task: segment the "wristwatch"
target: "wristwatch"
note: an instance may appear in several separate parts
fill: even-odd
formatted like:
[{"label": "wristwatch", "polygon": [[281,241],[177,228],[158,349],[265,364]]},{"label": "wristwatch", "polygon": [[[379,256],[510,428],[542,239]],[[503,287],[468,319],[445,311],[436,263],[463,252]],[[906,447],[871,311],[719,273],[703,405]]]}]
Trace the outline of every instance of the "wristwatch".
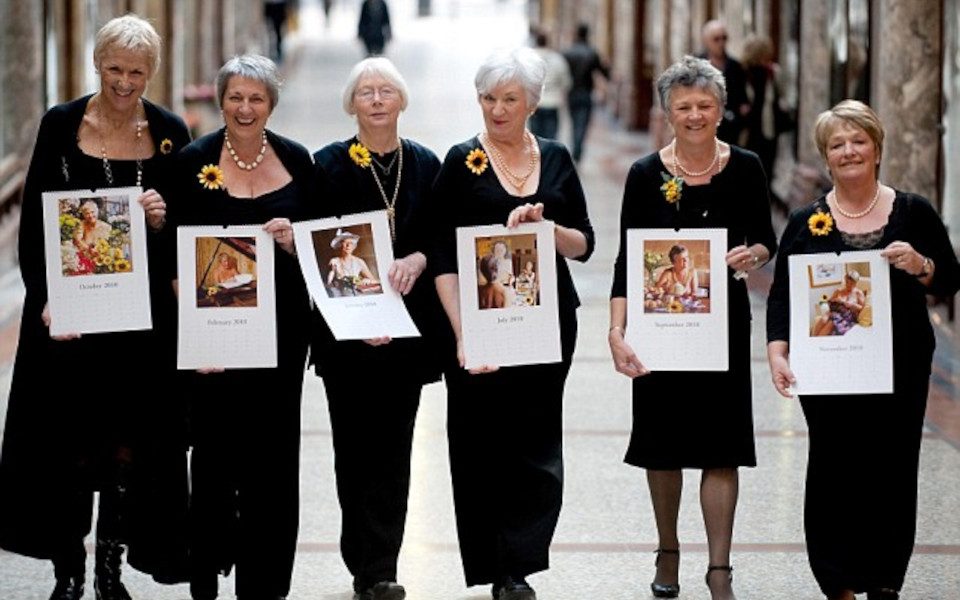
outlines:
[{"label": "wristwatch", "polygon": [[925,256],[923,259],[921,271],[914,276],[918,278],[923,278],[931,274],[932,270],[932,262],[930,258]]}]

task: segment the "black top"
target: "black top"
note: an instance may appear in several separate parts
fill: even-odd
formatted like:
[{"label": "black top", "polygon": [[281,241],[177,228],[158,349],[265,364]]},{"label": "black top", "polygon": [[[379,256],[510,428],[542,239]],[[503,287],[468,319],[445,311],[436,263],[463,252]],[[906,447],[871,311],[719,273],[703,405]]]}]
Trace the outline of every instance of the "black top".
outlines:
[{"label": "black top", "polygon": [[[898,240],[910,243],[917,252],[932,259],[935,265],[935,272],[929,287],[925,286],[916,278],[899,269],[890,268],[891,304],[894,348],[912,348],[910,353],[896,353],[926,356],[928,364],[934,345],[934,338],[927,308],[926,295],[950,296],[960,289],[960,269],[947,232],[939,216],[926,199],[918,195],[897,191],[887,224],[873,248],[881,249]],[[791,254],[837,252],[865,249],[845,242],[841,232],[835,226],[826,236],[815,236],[809,231],[808,220],[818,209],[825,213],[830,213],[825,197],[822,196],[810,205],[793,213],[781,238],[781,253],[777,261],[775,275],[768,300],[767,317],[767,340],[789,341],[790,319],[789,279],[787,259]]]},{"label": "black top", "polygon": [[[752,466],[756,464],[753,434],[750,365],[750,306],[745,282],[733,280],[733,270],[726,268],[710,277],[727,277],[729,370],[725,371],[680,372],[656,372],[633,380],[633,428],[625,462],[645,468],[664,469]],[[633,228],[726,228],[728,248],[743,244],[763,244],[773,256],[776,250],[776,240],[770,219],[766,179],[756,155],[732,145],[730,159],[725,168],[706,184],[683,187],[678,203],[669,204],[660,189],[663,182],[662,173],[668,173],[658,154],[653,153],[635,162],[628,174],[621,211],[620,248],[615,265],[612,297],[626,297],[626,231]],[[695,393],[694,390],[723,390],[723,395]],[[681,432],[674,426],[682,422]]]},{"label": "black top", "polygon": [[[513,209],[526,203],[544,203],[543,217],[562,226],[578,230],[586,237],[587,251],[574,259],[585,262],[594,250],[595,242],[593,229],[589,219],[583,190],[571,157],[563,145],[554,141],[537,137],[541,153],[541,170],[537,191],[530,196],[520,197],[509,194],[503,187],[492,168],[488,167],[481,175],[475,175],[466,165],[466,158],[471,150],[482,148],[477,137],[450,148],[434,187],[437,225],[437,246],[434,256],[435,275],[457,272],[456,227],[505,224],[509,214]],[[556,254],[559,308],[562,314],[579,306],[580,302],[564,256]]]},{"label": "black top", "polygon": [[605,78],[609,78],[610,74],[608,67],[604,65],[595,49],[588,42],[576,42],[562,53],[570,68],[572,83],[569,94],[574,95],[591,93],[594,87],[594,73],[601,73]]},{"label": "black top", "polygon": [[[429,268],[419,277],[412,290],[403,300],[421,334],[421,338],[403,338],[392,340],[390,344],[374,348],[360,341],[336,342],[322,318],[317,313],[311,358],[319,373],[325,376],[341,371],[344,364],[362,364],[366,372],[418,373],[424,382],[438,381],[440,372],[436,340],[439,328],[443,326],[443,310],[439,303]],[[373,162],[366,168],[360,167],[351,160],[347,149],[358,140],[354,138],[332,143],[315,153],[318,194],[310,206],[310,214],[316,218],[358,213],[386,209],[386,204],[370,170],[378,167]],[[433,182],[440,168],[439,160],[431,150],[409,139],[402,139],[403,161],[400,187],[395,205],[396,235],[393,244],[394,257],[398,259],[416,252],[429,256],[429,216],[427,209]],[[385,194],[391,199],[399,170],[399,157],[387,173],[377,172]],[[391,153],[381,157],[374,155],[385,167],[396,155]],[[370,360],[375,360],[379,367],[371,368]]]},{"label": "black top", "polygon": [[[219,163],[224,141],[224,128],[195,140],[180,152],[177,175],[179,191],[176,200],[169,203],[169,219],[173,225],[261,225],[273,218],[284,217],[293,221],[302,220],[307,214],[307,207],[313,198],[313,165],[309,152],[297,142],[267,131],[268,142],[280,161],[292,177],[292,181],[281,189],[272,191],[255,198],[238,198],[230,195],[228,189],[213,190],[204,188],[197,177],[203,166]],[[309,320],[309,299],[297,259],[276,245],[275,252],[275,271],[278,353],[278,366],[294,368],[306,343],[305,327]]]},{"label": "black top", "polygon": [[[740,113],[740,106],[748,103],[746,88],[746,72],[741,63],[725,53],[723,73],[727,96],[723,118],[718,130],[718,138],[729,143],[738,143],[739,132],[744,128],[744,120]],[[704,52],[697,57],[709,60]]]},{"label": "black top", "polygon": [[[117,444],[141,449],[139,456],[151,455],[159,470],[151,475],[158,488],[148,492],[138,485],[131,488],[129,559],[134,567],[169,578],[176,558],[162,552],[176,545],[178,524],[168,521],[179,505],[185,506],[186,492],[177,479],[186,433],[180,404],[171,400],[166,387],[174,368],[173,329],[175,302],[163,262],[170,226],[157,233],[146,227],[154,330],[91,334],[69,342],[52,341],[40,315],[47,301],[43,222],[42,193],[48,191],[102,188],[108,186],[101,158],[85,155],[78,146],[77,135],[91,94],[52,108],[42,117],[23,192],[19,239],[19,263],[26,290],[16,359],[11,386],[0,473],[0,490],[21,490],[16,494],[0,494],[0,547],[44,559],[62,542],[62,523],[50,516],[63,513],[64,481],[80,481],[95,486],[76,472],[79,461],[99,465],[97,445]],[[156,189],[168,203],[174,194],[170,185],[175,153],[189,143],[189,131],[180,117],[144,99],[144,110],[154,147],[143,149],[142,187]],[[134,401],[121,410],[105,400],[103,385],[83,383],[84,372],[96,379],[100,358],[112,390],[124,390]],[[136,186],[136,160],[110,160],[115,187]],[[132,469],[145,477],[149,476],[135,460]],[[43,373],[57,373],[63,376],[49,377]]]}]

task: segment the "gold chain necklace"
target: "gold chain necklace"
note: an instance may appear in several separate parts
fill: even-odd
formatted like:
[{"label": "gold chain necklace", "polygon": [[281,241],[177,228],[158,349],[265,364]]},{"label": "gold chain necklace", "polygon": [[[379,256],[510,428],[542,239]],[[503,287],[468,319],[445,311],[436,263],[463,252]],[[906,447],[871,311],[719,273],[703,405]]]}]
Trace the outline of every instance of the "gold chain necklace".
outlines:
[{"label": "gold chain necklace", "polygon": [[856,219],[864,217],[874,209],[878,202],[881,189],[880,181],[877,181],[877,188],[873,198],[869,205],[862,211],[855,213],[849,213],[842,209],[836,188],[833,191],[836,208],[839,213],[843,216],[850,219]]},{"label": "gold chain necklace", "polygon": [[261,134],[262,140],[261,148],[257,156],[252,163],[248,163],[239,158],[230,142],[227,128],[224,129],[225,143],[229,154],[237,166],[242,170],[251,171],[259,166],[264,159],[267,147],[267,137],[264,129]]},{"label": "gold chain necklace", "polygon": [[[96,106],[98,121],[97,131],[99,140],[104,173],[108,186],[114,186],[114,179],[112,171],[112,167],[108,158],[103,133],[105,127],[105,123],[102,112],[102,98],[98,97]],[[140,116],[140,103],[138,100],[138,108],[135,112],[136,142],[136,187],[142,187],[143,162],[141,151],[142,127]]]},{"label": "gold chain necklace", "polygon": [[712,160],[706,169],[697,172],[691,171],[683,166],[679,159],[677,151],[676,137],[671,143],[673,151],[673,163],[675,171],[684,175],[695,178],[704,176],[711,172],[718,163],[720,155],[720,149],[719,140],[715,139],[715,152]]},{"label": "gold chain necklace", "polygon": [[535,170],[539,159],[539,153],[535,149],[535,144],[532,142],[530,134],[525,132],[524,139],[524,146],[528,149],[530,156],[527,172],[522,175],[518,175],[509,169],[499,149],[489,136],[488,134],[483,134],[484,138],[484,143],[490,147],[496,165],[510,183],[517,191],[518,196],[521,193],[527,181]]},{"label": "gold chain necklace", "polygon": [[375,167],[370,169],[378,189],[387,208],[391,238],[394,242],[396,239],[396,216],[395,205],[397,200],[402,177],[403,161],[402,141],[398,138],[398,147],[396,157],[398,161],[398,168],[397,177],[393,191],[392,198],[388,199]]}]

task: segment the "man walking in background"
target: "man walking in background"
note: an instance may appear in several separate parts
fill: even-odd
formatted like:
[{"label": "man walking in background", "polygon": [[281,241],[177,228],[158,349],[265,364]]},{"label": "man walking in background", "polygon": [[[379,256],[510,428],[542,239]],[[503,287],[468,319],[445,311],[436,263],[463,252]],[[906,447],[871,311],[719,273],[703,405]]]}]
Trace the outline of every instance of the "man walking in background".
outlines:
[{"label": "man walking in background", "polygon": [[559,110],[572,84],[570,70],[566,60],[560,53],[548,47],[548,38],[545,32],[539,31],[535,33],[536,43],[536,52],[544,59],[546,66],[546,75],[540,100],[536,110],[529,120],[530,131],[539,136],[550,139],[556,139],[559,127]]},{"label": "man walking in background", "polygon": [[595,49],[588,43],[589,27],[582,22],[577,29],[575,42],[563,54],[568,63],[572,79],[572,86],[568,95],[568,105],[572,122],[573,136],[572,156],[575,162],[579,163],[582,154],[584,141],[592,112],[593,104],[594,74],[599,74],[608,80],[610,75],[609,67],[604,65]]},{"label": "man walking in background", "polygon": [[750,108],[746,93],[746,74],[741,64],[726,52],[728,33],[723,23],[718,20],[710,20],[702,26],[701,33],[704,50],[698,57],[706,59],[724,75],[726,84],[727,98],[722,120],[717,133],[718,138],[725,142],[740,145],[739,137],[744,127],[745,117]]}]

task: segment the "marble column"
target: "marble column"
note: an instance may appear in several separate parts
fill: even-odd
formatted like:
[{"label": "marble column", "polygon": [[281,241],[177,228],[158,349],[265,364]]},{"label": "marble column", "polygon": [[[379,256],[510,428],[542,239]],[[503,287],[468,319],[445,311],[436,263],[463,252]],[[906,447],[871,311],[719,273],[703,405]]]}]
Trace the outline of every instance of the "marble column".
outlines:
[{"label": "marble column", "polygon": [[818,114],[829,107],[830,93],[829,83],[830,63],[830,44],[828,32],[829,7],[825,0],[802,0],[801,7],[800,42],[799,86],[798,137],[798,161],[802,164],[819,166],[822,162],[812,138],[812,129]]},{"label": "marble column", "polygon": [[42,3],[13,0],[0,0],[0,12],[4,17],[0,23],[0,82],[0,142],[0,186],[0,203],[18,188],[29,160],[39,120],[45,105],[43,47],[43,12]]},{"label": "marble column", "polygon": [[886,130],[881,175],[883,181],[896,187],[918,193],[937,203],[939,193],[937,175],[941,89],[940,81],[941,40],[940,35],[941,13],[939,0],[877,0],[873,28],[873,47],[871,59],[874,69],[872,103],[883,121]]}]

